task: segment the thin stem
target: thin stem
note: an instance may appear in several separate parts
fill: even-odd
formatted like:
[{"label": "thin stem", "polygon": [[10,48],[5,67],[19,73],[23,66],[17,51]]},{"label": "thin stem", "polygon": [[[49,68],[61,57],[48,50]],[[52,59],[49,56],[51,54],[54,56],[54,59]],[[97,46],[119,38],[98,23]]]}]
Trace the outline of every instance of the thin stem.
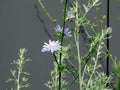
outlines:
[{"label": "thin stem", "polygon": [[64,14],[63,23],[63,27],[61,40],[61,45],[63,45],[64,32],[66,21],[66,17],[67,5],[68,0],[66,0],[64,6]]},{"label": "thin stem", "polygon": [[79,69],[79,80],[80,90],[82,89],[82,85],[81,74],[81,64],[80,51],[79,40],[79,36],[76,37],[78,38],[77,41],[78,39],[77,43],[77,47],[78,57]]},{"label": "thin stem", "polygon": [[[78,67],[79,71],[78,69],[79,81],[79,89],[82,90],[82,86],[81,73],[81,60],[80,51],[79,38],[79,33],[76,33],[75,38],[76,45],[77,49],[78,59]],[[75,25],[76,30],[79,30],[79,25],[78,22],[79,24],[78,19],[79,21],[78,16],[78,1],[76,0],[76,27]]]},{"label": "thin stem", "polygon": [[[89,85],[94,73],[97,66],[98,59],[98,55],[97,55],[94,67],[91,75],[88,81],[87,87],[88,85],[89,87]],[[99,51],[100,50],[96,51],[99,52]]]},{"label": "thin stem", "polygon": [[[79,39],[79,35],[73,34],[75,35],[74,38],[75,36],[75,41],[77,49],[78,59],[78,75],[74,80],[77,80],[75,79],[79,78],[79,89],[81,90],[82,86],[81,73],[81,61],[80,52]],[[71,82],[71,84],[72,84],[72,83]],[[74,81],[73,81],[73,82],[74,82]]]},{"label": "thin stem", "polygon": [[73,84],[78,78],[78,74],[74,79],[68,86],[66,89],[67,90],[71,89],[70,88]]},{"label": "thin stem", "polygon": [[[66,16],[67,6],[68,0],[66,0],[64,6],[64,12],[63,25],[62,36],[60,40],[60,42],[61,46],[63,46],[64,31],[66,22]],[[61,51],[59,61],[59,67],[58,65],[59,73],[59,90],[62,90],[61,83],[62,75],[61,74],[62,70],[61,72],[62,59],[62,47],[61,49]]]},{"label": "thin stem", "polygon": [[[84,68],[81,69],[82,77],[81,76],[81,81],[83,81],[85,73],[85,72],[87,65],[86,63],[84,67]],[[82,69],[83,69],[83,70],[82,71]]]},{"label": "thin stem", "polygon": [[55,61],[59,67],[59,62],[58,62],[56,57],[54,52],[53,54]]},{"label": "thin stem", "polygon": [[17,90],[20,90],[20,78],[21,72],[20,67],[18,71],[17,82]]},{"label": "thin stem", "polygon": [[48,12],[43,4],[41,0],[37,0],[39,1],[39,3],[44,11],[46,15],[53,23],[57,24],[57,23],[56,19],[53,19]]}]

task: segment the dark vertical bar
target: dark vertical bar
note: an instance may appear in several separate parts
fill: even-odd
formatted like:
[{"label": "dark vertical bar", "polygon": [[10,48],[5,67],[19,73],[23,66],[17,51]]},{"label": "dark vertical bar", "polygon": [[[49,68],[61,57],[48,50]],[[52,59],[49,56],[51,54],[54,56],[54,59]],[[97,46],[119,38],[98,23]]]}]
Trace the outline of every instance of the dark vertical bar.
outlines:
[{"label": "dark vertical bar", "polygon": [[[63,46],[64,34],[65,27],[66,23],[66,16],[67,8],[68,0],[65,0],[64,7],[64,15],[63,20],[63,24],[62,28],[63,26],[62,33],[62,37],[60,39],[60,45]],[[62,73],[61,69],[62,61],[61,62],[62,58],[62,54],[63,53],[60,53],[59,66],[58,65],[59,73],[59,89],[57,90],[62,90],[61,86],[62,87],[61,81],[62,79]],[[62,48],[61,47],[61,52],[62,52]]]},{"label": "dark vertical bar", "polygon": [[[107,27],[109,27],[109,3],[110,5],[109,1],[110,0],[107,0]],[[106,73],[109,77],[109,56],[107,56],[106,69]],[[109,39],[107,39],[107,48],[109,51]],[[109,35],[106,36],[109,37]],[[107,53],[108,55],[108,52]]]}]

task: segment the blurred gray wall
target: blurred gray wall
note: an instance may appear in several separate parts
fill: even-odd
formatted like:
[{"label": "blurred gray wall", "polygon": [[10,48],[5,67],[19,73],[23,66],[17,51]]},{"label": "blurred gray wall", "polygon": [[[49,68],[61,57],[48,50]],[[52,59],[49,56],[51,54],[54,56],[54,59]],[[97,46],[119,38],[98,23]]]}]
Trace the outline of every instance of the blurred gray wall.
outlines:
[{"label": "blurred gray wall", "polygon": [[110,49],[113,55],[118,57],[119,60],[120,58],[120,9],[119,11],[120,7],[120,0],[110,0],[110,25],[112,28],[113,29],[112,34],[112,38],[110,40]]},{"label": "blurred gray wall", "polygon": [[[54,30],[53,28],[55,27],[51,22],[45,15],[43,11],[37,1],[38,0],[0,0],[0,90],[6,90],[6,88],[9,90],[12,85],[13,84],[5,83],[5,82],[10,75],[10,69],[14,67],[10,63],[15,59],[17,59],[17,54],[20,48],[24,48],[28,49],[27,57],[33,60],[31,62],[27,64],[26,63],[25,69],[31,73],[29,81],[32,83],[31,87],[25,90],[48,90],[48,89],[44,84],[46,81],[50,79],[50,71],[52,67],[53,63],[53,58],[51,54],[47,53],[41,53],[41,48],[43,44],[43,42],[47,42],[49,39],[51,35],[53,35]],[[110,25],[112,26],[113,30],[112,38],[110,43],[111,51],[117,56],[119,56],[120,50],[118,49],[120,45],[119,40],[119,35],[120,19],[119,21],[117,17],[119,17],[120,13],[119,11],[120,5],[115,0],[111,0],[110,7],[111,5],[110,12]],[[62,24],[63,6],[60,2],[60,0],[42,0],[48,11],[50,12],[51,16],[52,16],[58,20],[58,23]],[[99,7],[101,8],[100,12],[101,16],[105,14],[106,14],[106,0],[101,0],[102,2],[101,6]],[[78,88],[74,86],[72,90],[76,90]],[[92,16],[91,12],[89,16]],[[82,2],[85,0],[81,0]]]}]

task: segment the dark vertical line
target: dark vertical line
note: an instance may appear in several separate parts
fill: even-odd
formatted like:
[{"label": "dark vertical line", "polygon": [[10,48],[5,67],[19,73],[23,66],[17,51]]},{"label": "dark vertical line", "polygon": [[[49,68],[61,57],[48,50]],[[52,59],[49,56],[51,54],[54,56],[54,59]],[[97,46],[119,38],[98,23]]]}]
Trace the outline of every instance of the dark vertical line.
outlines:
[{"label": "dark vertical line", "polygon": [[[64,32],[65,27],[66,23],[66,16],[67,8],[68,0],[65,0],[64,7],[64,15],[63,20],[63,24],[62,28],[63,26],[62,33],[62,37],[60,39],[60,45],[63,46]],[[62,90],[62,86],[61,82],[62,78],[62,73],[61,69],[62,61],[62,54],[63,53],[60,53],[59,66],[58,65],[59,69],[58,67],[59,71],[59,90]],[[61,47],[61,52],[62,52],[62,48]]]},{"label": "dark vertical line", "polygon": [[[109,75],[109,55],[108,54],[110,53],[107,52],[108,57],[107,55],[106,69],[106,73],[108,77]],[[107,0],[107,27],[109,27],[109,21],[110,23],[109,18],[109,3],[110,5],[109,0]],[[107,39],[107,48],[109,52],[109,39]],[[109,35],[106,36],[109,37]]]}]

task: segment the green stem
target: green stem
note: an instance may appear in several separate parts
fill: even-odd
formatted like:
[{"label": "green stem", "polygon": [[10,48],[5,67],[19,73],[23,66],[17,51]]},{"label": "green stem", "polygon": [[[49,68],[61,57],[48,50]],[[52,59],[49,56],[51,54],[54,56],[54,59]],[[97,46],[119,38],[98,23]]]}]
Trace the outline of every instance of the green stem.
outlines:
[{"label": "green stem", "polygon": [[[66,16],[67,6],[68,0],[66,0],[64,6],[64,12],[63,25],[62,36],[60,40],[60,45],[63,46],[63,44],[64,32],[66,21]],[[59,67],[58,65],[59,73],[59,90],[62,90],[61,82],[62,76],[61,74],[62,70],[61,72],[62,59],[62,47],[61,50],[59,61]]]},{"label": "green stem", "polygon": [[18,71],[17,83],[17,90],[20,90],[20,78],[21,72],[20,67]]},{"label": "green stem", "polygon": [[77,35],[77,46],[78,58],[79,69],[78,73],[79,71],[79,89],[81,90],[82,89],[82,85],[81,74],[81,63],[80,52],[79,39],[79,35]]},{"label": "green stem", "polygon": [[78,76],[76,76],[71,83],[67,86],[66,90],[69,90],[70,88],[78,78]]},{"label": "green stem", "polygon": [[47,10],[43,4],[41,0],[38,0],[39,3],[44,11],[46,15],[53,23],[57,24],[57,23],[56,19],[53,19],[50,15]]},{"label": "green stem", "polygon": [[53,54],[55,61],[59,67],[59,62],[57,60],[55,53],[53,53]]},{"label": "green stem", "polygon": [[[79,33],[76,33],[75,36],[75,40],[77,49],[78,59],[78,67],[79,71],[78,69],[79,81],[79,90],[82,90],[82,83],[81,76],[82,78],[81,73],[81,59],[80,52],[80,48],[79,39],[80,41],[79,37]],[[76,30],[79,30],[79,24],[78,19],[79,21],[78,14],[78,1],[76,0],[76,27],[75,25]]]},{"label": "green stem", "polygon": [[[95,63],[95,65],[94,65],[92,73],[88,81],[87,87],[88,86],[89,86],[91,80],[94,74],[96,67],[97,67],[98,57],[99,56],[97,55]],[[99,50],[98,49],[97,54],[98,54]]]}]

